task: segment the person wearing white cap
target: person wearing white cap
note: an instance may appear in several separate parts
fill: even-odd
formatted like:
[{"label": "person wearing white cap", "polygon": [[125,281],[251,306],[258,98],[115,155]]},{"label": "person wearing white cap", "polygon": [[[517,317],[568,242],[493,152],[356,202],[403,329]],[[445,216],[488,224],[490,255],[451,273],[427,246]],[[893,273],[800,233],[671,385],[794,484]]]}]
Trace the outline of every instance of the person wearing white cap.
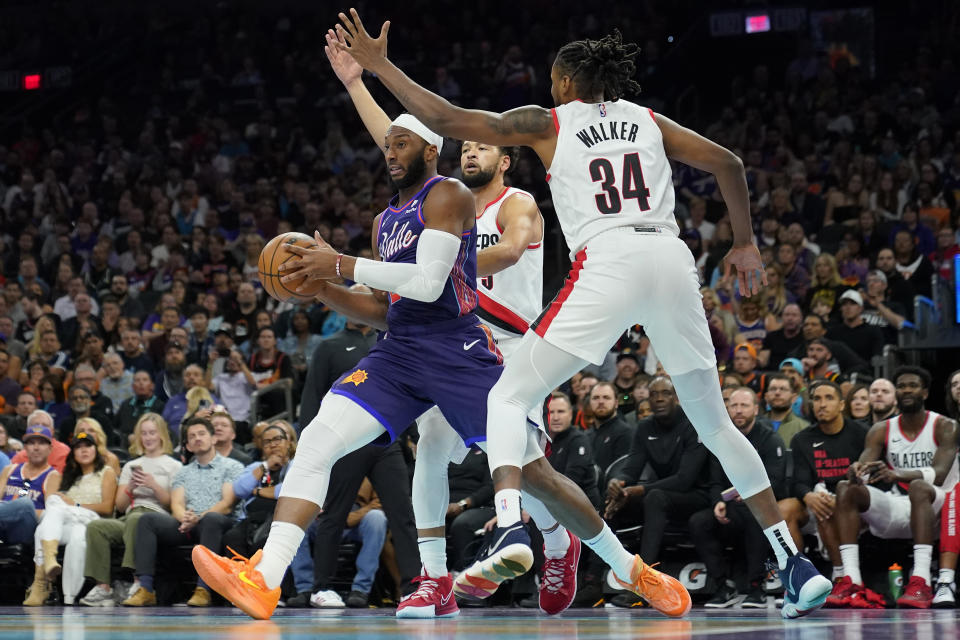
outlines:
[{"label": "person wearing white cap", "polygon": [[851,289],[844,292],[839,299],[842,323],[832,326],[828,331],[828,338],[844,343],[863,357],[881,355],[884,342],[883,335],[879,328],[865,323],[862,316],[864,301],[860,293]]}]

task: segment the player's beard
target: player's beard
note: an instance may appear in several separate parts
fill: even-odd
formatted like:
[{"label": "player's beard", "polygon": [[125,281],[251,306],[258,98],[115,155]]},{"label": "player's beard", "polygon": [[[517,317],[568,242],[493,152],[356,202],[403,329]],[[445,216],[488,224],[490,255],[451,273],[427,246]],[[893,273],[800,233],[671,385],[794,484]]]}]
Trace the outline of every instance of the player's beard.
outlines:
[{"label": "player's beard", "polygon": [[393,188],[399,191],[414,185],[421,181],[426,171],[426,165],[422,153],[414,158],[407,167],[404,175],[396,179],[390,176],[390,181]]},{"label": "player's beard", "polygon": [[474,189],[483,187],[490,183],[494,177],[496,173],[495,169],[484,170],[481,167],[476,174],[472,175],[462,174],[461,179],[464,185],[470,189]]}]

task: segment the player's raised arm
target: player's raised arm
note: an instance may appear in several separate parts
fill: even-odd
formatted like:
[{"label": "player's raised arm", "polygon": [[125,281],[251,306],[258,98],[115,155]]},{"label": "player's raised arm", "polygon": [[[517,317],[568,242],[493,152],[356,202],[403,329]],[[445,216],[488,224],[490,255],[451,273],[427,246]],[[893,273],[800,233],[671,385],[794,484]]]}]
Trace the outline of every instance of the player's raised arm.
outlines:
[{"label": "player's raised arm", "polygon": [[339,40],[342,44],[344,39],[331,29],[326,35],[326,43],[324,50],[332,69],[347,91],[365,127],[379,149],[383,147],[386,133],[391,123],[390,118],[377,103],[366,87],[362,79],[363,68],[347,53],[334,44]]},{"label": "player's raised arm", "polygon": [[555,142],[556,133],[551,111],[538,106],[521,107],[501,114],[485,111],[460,108],[417,84],[386,58],[386,46],[390,21],[384,23],[379,37],[374,39],[366,31],[356,11],[352,8],[349,15],[339,14],[342,24],[336,24],[336,31],[343,41],[335,43],[336,47],[346,52],[364,68],[376,74],[382,82],[406,108],[432,130],[445,136],[471,140],[479,140],[498,145],[523,145],[532,147],[540,153],[539,147]]}]

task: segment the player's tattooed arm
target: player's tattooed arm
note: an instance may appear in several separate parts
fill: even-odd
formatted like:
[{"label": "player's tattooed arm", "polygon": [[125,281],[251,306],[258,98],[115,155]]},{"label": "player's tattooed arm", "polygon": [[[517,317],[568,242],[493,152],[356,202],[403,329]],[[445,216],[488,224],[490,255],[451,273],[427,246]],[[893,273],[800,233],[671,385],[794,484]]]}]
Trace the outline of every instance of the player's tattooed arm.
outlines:
[{"label": "player's tattooed arm", "polygon": [[375,73],[381,81],[408,110],[432,130],[442,135],[462,139],[479,140],[498,145],[526,145],[535,148],[543,158],[546,151],[552,159],[552,149],[538,147],[555,141],[555,130],[551,111],[537,106],[522,107],[500,114],[485,111],[463,109],[418,85],[386,58],[387,34],[389,30],[389,22],[384,23],[379,36],[375,39],[366,31],[356,11],[351,8],[350,15],[339,14],[341,23],[336,25],[337,41],[330,44],[348,53],[364,68]]}]

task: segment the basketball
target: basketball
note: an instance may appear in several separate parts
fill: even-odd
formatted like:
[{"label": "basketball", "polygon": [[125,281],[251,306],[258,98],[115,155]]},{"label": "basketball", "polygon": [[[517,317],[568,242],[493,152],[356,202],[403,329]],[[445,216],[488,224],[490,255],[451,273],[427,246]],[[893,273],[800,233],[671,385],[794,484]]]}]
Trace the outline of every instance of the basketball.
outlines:
[{"label": "basketball", "polygon": [[313,247],[317,245],[313,238],[305,234],[297,232],[288,232],[275,237],[264,246],[259,256],[258,269],[260,282],[268,295],[281,302],[310,302],[322,286],[322,281],[314,281],[313,286],[307,292],[297,293],[296,289],[303,283],[304,278],[285,283],[281,281],[282,274],[279,270],[279,266],[291,259],[299,258],[296,254],[287,250],[287,246],[294,245],[305,247]]}]

